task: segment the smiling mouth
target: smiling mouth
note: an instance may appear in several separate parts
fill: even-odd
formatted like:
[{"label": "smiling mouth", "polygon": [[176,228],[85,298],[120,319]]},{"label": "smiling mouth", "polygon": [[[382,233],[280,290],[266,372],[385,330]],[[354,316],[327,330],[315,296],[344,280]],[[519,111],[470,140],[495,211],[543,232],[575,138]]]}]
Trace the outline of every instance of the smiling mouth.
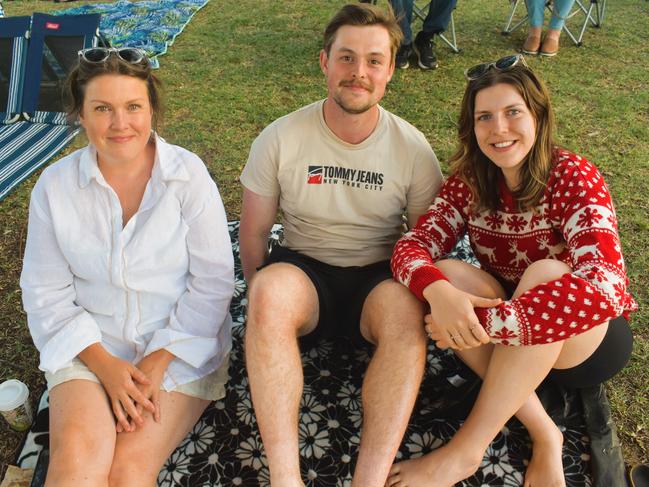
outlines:
[{"label": "smiling mouth", "polygon": [[494,147],[498,149],[502,149],[507,148],[512,146],[517,142],[514,140],[510,140],[512,141],[507,141],[499,142],[491,144]]},{"label": "smiling mouth", "polygon": [[129,141],[134,137],[132,136],[117,136],[113,137],[109,137],[109,140],[113,142],[120,143]]}]

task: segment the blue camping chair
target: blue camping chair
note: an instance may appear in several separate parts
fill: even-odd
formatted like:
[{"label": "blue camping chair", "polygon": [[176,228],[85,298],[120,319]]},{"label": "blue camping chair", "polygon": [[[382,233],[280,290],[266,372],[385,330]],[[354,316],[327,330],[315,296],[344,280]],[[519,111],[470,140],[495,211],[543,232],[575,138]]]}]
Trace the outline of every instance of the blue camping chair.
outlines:
[{"label": "blue camping chair", "polygon": [[27,51],[27,40],[30,24],[30,17],[0,18],[0,124],[4,125],[16,122],[20,117],[20,112],[25,63]]},{"label": "blue camping chair", "polygon": [[[62,89],[67,75],[76,63],[78,50],[95,45],[100,16],[96,14],[73,16],[53,16],[35,13],[33,17],[0,18],[0,111],[0,147],[0,200],[22,181],[63,149],[78,134],[79,128],[68,124],[62,101]],[[31,31],[28,47],[27,40],[31,19]]]}]

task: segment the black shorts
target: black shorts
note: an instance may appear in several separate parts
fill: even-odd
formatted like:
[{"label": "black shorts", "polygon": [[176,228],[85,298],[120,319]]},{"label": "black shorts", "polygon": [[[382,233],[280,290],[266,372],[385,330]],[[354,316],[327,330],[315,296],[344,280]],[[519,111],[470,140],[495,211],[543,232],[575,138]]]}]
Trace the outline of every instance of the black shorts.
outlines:
[{"label": "black shorts", "polygon": [[346,336],[357,344],[367,344],[360,331],[360,318],[364,302],[372,289],[385,280],[392,279],[389,260],[381,261],[365,266],[341,267],[327,264],[295,251],[278,245],[273,248],[264,267],[274,263],[288,263],[294,265],[303,271],[313,283],[317,292],[319,304],[319,315],[317,327],[310,333],[300,338],[300,343],[303,348],[309,348],[316,345],[319,340]]},{"label": "black shorts", "polygon": [[632,331],[626,319],[621,316],[610,321],[605,335],[597,349],[583,362],[574,367],[567,369],[551,369],[548,378],[564,387],[573,388],[579,388],[595,386],[611,378],[625,366],[631,356],[633,341]]}]

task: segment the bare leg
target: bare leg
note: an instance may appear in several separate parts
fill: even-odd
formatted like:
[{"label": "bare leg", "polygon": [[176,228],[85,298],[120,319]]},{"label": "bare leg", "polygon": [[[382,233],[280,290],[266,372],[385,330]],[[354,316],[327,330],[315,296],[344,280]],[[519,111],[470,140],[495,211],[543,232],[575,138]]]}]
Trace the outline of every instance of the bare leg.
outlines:
[{"label": "bare leg", "polygon": [[423,327],[423,306],[407,288],[396,282],[389,280],[381,283],[369,294],[364,305],[361,320],[361,331],[364,337],[377,346],[366,373],[362,389],[363,409],[363,425],[359,455],[352,485],[364,487],[383,486],[409,420],[423,375],[426,351],[426,338]]},{"label": "bare leg", "polygon": [[116,436],[114,419],[107,397],[101,385],[87,380],[73,380],[58,385],[50,391],[50,440],[51,456],[45,486],[70,487],[82,485],[92,487],[99,486],[104,487],[108,485],[108,478],[113,456]]},{"label": "bare leg", "polygon": [[[563,342],[529,347],[485,346],[457,352],[461,358],[484,379],[479,397],[468,419],[449,444],[420,459],[398,464],[393,467],[388,486],[450,485],[472,474],[478,467],[485,449],[506,421],[512,405],[520,405],[516,415],[527,428],[534,443],[533,456],[526,473],[525,486],[565,485],[561,460],[562,435],[543,408],[533,391],[553,366],[563,362],[567,368],[578,364],[590,355],[600,343],[607,326],[600,326],[588,332]],[[497,281],[487,274],[464,263],[439,263],[455,285],[471,293],[487,297],[496,297],[504,294]],[[556,261],[540,261],[529,267],[514,295],[516,297],[537,284],[551,280],[571,270],[566,265]]]},{"label": "bare leg", "polygon": [[315,287],[303,271],[290,264],[277,263],[264,268],[253,277],[248,296],[249,303],[245,343],[246,362],[254,408],[269,466],[272,487],[304,486],[300,476],[298,441],[298,414],[303,385],[303,372],[297,337],[310,331],[317,325],[318,299]]},{"label": "bare leg", "polygon": [[109,477],[109,485],[117,487],[128,486],[144,486],[154,487],[160,470],[167,459],[199,419],[205,409],[209,405],[209,401],[185,395],[181,393],[160,391],[161,423],[154,422],[151,414],[145,411],[144,416],[145,424],[132,432],[123,432],[118,434],[112,466]]}]

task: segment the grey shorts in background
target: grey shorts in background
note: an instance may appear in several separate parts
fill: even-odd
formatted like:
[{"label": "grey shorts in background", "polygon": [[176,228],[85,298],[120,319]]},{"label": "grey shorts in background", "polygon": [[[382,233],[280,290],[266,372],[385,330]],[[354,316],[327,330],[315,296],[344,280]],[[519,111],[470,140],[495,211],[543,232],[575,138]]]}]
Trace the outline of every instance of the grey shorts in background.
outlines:
[{"label": "grey shorts in background", "polygon": [[[178,386],[169,392],[178,392],[188,396],[211,401],[222,399],[225,395],[225,387],[228,377],[229,354],[218,369],[211,373],[197,380],[187,383]],[[96,375],[79,359],[75,358],[72,366],[60,370],[53,374],[45,373],[45,378],[47,382],[48,392],[58,385],[71,380],[86,380],[100,384],[100,382]]]}]

